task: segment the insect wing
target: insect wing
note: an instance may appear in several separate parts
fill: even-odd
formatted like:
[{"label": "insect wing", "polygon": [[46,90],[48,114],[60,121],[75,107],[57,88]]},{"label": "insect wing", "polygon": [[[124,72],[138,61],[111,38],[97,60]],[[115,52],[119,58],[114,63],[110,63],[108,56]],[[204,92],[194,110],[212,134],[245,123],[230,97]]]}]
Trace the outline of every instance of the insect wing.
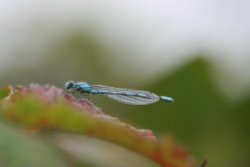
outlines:
[{"label": "insect wing", "polygon": [[147,98],[139,97],[135,96],[131,96],[117,95],[104,95],[116,101],[127,104],[134,105],[144,105],[153,103],[157,101],[159,100],[154,100]]},{"label": "insect wing", "polygon": [[139,90],[128,89],[122,88],[118,88],[100,85],[92,85],[93,89],[97,90],[102,94],[116,101],[127,104],[136,105],[143,105],[153,103],[159,100],[159,96],[158,96],[155,94],[147,91]]}]

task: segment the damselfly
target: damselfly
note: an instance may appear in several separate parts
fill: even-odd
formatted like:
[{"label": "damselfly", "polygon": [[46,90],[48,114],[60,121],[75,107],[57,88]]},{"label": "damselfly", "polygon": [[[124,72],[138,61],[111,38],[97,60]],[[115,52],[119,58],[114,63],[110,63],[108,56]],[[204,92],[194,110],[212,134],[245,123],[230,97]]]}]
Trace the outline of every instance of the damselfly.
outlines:
[{"label": "damselfly", "polygon": [[165,96],[159,96],[151,92],[142,90],[137,90],[121,88],[117,88],[108,86],[100,85],[95,85],[89,84],[86,82],[79,82],[69,81],[65,83],[65,88],[67,92],[73,94],[77,93],[81,95],[92,94],[101,94],[106,96],[116,101],[127,104],[136,105],[141,105],[150,104],[156,102],[160,100],[168,102],[174,102],[173,98]]}]

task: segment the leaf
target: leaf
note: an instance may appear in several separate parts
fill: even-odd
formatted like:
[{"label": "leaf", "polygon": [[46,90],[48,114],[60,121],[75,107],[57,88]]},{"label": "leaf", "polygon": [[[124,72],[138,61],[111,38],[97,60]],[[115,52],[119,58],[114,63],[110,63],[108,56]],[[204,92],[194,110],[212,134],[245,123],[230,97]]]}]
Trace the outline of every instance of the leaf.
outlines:
[{"label": "leaf", "polygon": [[5,122],[0,122],[0,135],[1,133],[0,142],[0,166],[9,167],[45,167],[43,166],[49,167],[62,166],[62,160],[60,156],[58,156],[58,151],[54,148],[35,138],[24,134],[19,130],[10,125]]},{"label": "leaf", "polygon": [[10,95],[12,91],[12,88],[9,86],[1,86],[0,89],[0,100],[2,100]]},{"label": "leaf", "polygon": [[54,138],[56,145],[70,156],[74,157],[78,161],[86,163],[92,166],[99,167],[138,167],[160,167],[160,165],[149,159],[137,153],[116,144],[102,140],[93,138],[94,137],[88,137],[83,135],[69,134],[61,133],[57,133]]},{"label": "leaf", "polygon": [[153,160],[159,164],[166,167],[190,167],[194,166],[193,162],[183,147],[179,145],[169,136],[159,140],[156,138],[151,130],[137,129],[130,125],[122,122],[115,118],[104,114],[99,108],[95,107],[92,103],[85,99],[78,100],[71,96],[67,95],[64,91],[53,86],[42,86],[33,84],[27,87],[20,87],[16,89],[7,101],[2,104],[2,112],[0,116],[3,118],[11,121],[26,129],[32,129],[39,130],[46,129],[57,130],[57,129],[80,134],[84,134],[89,136],[106,140],[115,143],[132,150]]}]

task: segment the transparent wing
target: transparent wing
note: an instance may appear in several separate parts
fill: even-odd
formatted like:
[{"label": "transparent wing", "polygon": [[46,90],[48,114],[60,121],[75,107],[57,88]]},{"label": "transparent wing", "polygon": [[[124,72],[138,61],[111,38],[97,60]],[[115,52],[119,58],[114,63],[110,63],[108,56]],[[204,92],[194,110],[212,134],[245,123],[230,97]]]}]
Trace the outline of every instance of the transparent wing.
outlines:
[{"label": "transparent wing", "polygon": [[102,94],[116,101],[127,104],[136,105],[143,105],[153,103],[159,100],[159,96],[153,93],[147,91],[139,90],[128,89],[111,87],[107,86],[99,85],[92,85],[92,88],[98,92],[97,94]]},{"label": "transparent wing", "polygon": [[136,105],[144,105],[153,103],[159,100],[157,99],[152,99],[140,97],[135,96],[131,96],[117,95],[110,95],[106,94],[104,95],[116,101],[127,104]]}]

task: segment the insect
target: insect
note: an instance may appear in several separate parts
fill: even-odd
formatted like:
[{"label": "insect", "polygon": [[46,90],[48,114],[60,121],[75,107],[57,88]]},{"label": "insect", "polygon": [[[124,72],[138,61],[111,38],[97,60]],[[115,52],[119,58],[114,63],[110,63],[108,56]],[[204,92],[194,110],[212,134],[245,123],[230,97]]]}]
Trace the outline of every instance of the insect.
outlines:
[{"label": "insect", "polygon": [[127,104],[134,105],[144,105],[154,103],[160,100],[168,102],[173,102],[174,100],[173,98],[165,96],[159,96],[151,92],[142,90],[127,89],[123,88],[119,88],[101,85],[95,85],[89,84],[86,82],[79,82],[69,81],[65,83],[65,88],[67,92],[73,94],[77,93],[81,95],[94,94],[101,94],[106,96],[116,101]]}]

